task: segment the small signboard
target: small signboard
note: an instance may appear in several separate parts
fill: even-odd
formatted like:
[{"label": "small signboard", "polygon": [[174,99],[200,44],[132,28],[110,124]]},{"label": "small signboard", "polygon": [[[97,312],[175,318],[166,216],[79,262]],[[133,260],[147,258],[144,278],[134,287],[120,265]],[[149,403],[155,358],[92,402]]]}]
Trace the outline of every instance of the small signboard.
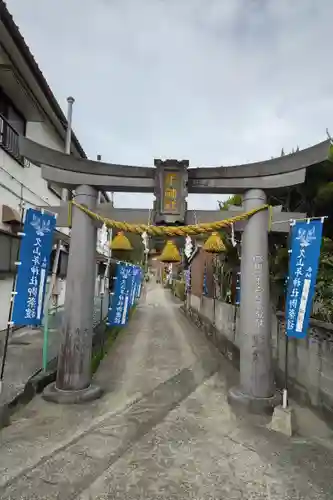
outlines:
[{"label": "small signboard", "polygon": [[180,171],[173,171],[167,170],[163,172],[163,190],[162,213],[169,214],[176,214],[180,213],[181,207],[181,198],[183,194],[181,189],[182,177]]}]

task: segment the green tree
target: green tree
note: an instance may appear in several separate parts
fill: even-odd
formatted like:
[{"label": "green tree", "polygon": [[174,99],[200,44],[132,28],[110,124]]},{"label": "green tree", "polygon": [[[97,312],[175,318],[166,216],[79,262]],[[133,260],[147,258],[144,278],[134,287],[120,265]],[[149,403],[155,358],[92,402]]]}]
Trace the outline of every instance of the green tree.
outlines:
[{"label": "green tree", "polygon": [[228,210],[231,205],[237,206],[241,206],[242,204],[242,196],[243,195],[237,194],[229,197],[227,200],[223,201],[218,201],[219,209],[220,210]]}]

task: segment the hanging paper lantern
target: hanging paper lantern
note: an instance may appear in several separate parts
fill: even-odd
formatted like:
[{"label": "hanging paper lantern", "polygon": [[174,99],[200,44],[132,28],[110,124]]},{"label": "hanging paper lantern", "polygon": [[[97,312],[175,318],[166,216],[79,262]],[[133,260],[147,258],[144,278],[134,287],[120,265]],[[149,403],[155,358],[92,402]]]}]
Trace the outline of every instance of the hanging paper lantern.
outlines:
[{"label": "hanging paper lantern", "polygon": [[220,253],[225,251],[226,249],[224,244],[221,238],[218,233],[214,232],[209,237],[206,241],[203,248],[206,252],[211,253]]},{"label": "hanging paper lantern", "polygon": [[178,263],[182,260],[181,259],[179,252],[175,244],[170,240],[166,243],[166,244],[159,258],[160,261],[166,263]]},{"label": "hanging paper lantern", "polygon": [[122,251],[129,251],[133,250],[133,248],[129,240],[123,232],[119,232],[113,239],[110,245],[110,249],[117,251],[117,250]]}]

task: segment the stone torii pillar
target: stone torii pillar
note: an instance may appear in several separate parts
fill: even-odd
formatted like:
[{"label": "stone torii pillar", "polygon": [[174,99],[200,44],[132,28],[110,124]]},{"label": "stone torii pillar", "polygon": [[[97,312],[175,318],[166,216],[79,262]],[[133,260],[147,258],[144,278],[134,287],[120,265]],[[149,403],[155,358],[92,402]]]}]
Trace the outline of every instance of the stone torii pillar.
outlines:
[{"label": "stone torii pillar", "polygon": [[[229,402],[246,407],[250,412],[259,413],[272,410],[275,401],[274,392],[271,345],[271,320],[269,278],[268,253],[268,230],[269,218],[268,209],[255,214],[248,219],[242,237],[241,268],[241,279],[240,328],[240,386],[230,390],[228,396]],[[266,196],[264,191],[260,189],[252,189],[245,192],[243,199],[244,208],[246,212],[266,204]]]},{"label": "stone torii pillar", "polygon": [[[59,403],[76,403],[89,401],[97,398],[103,393],[99,387],[91,384],[91,359],[93,332],[94,291],[95,283],[97,228],[93,220],[81,210],[72,206],[72,223],[71,238],[66,287],[64,315],[61,330],[61,346],[58,358],[58,365],[56,382],[45,389],[43,396],[46,400]],[[97,190],[90,186],[82,185],[76,188],[75,200],[79,203],[94,211],[97,203]]]}]

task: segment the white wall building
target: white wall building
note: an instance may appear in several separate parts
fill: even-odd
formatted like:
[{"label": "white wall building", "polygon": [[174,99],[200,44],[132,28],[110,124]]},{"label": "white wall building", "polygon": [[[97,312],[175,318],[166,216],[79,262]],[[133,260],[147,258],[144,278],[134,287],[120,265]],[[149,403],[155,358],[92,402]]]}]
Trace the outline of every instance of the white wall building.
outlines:
[{"label": "white wall building", "polygon": [[[20,220],[23,208],[60,204],[61,194],[59,187],[50,185],[42,179],[40,168],[25,161],[18,154],[18,135],[22,134],[35,141],[57,150],[64,151],[67,121],[35,60],[8,11],[4,2],[0,0],[0,331],[6,328],[13,280],[19,239],[16,234],[20,229]],[[75,135],[72,133],[71,154],[80,157],[87,157]],[[64,298],[64,286],[60,285],[60,303]],[[61,230],[67,235],[69,231]]]}]

